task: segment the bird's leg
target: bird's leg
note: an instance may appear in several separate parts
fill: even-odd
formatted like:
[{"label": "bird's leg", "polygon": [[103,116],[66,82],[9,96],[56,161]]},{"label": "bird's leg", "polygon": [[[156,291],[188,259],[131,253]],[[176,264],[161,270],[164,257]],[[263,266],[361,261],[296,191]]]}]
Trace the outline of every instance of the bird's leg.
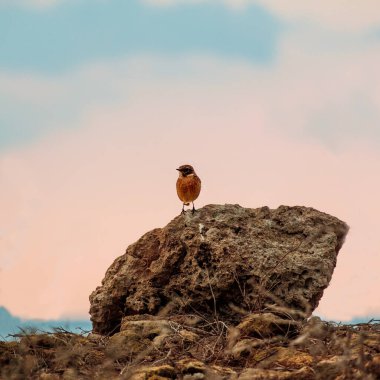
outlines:
[{"label": "bird's leg", "polygon": [[194,214],[196,210],[194,204],[194,202],[192,202],[193,206],[192,210],[192,214]]},{"label": "bird's leg", "polygon": [[183,208],[182,209],[181,214],[185,214],[185,209],[184,211],[185,204],[183,204]]}]

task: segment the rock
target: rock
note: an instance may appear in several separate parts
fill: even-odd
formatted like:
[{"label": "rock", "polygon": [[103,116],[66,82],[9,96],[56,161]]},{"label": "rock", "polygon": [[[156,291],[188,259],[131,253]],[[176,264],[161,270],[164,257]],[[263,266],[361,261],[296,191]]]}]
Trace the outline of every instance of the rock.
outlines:
[{"label": "rock", "polygon": [[124,378],[134,380],[162,380],[173,379],[194,380],[205,380],[209,379],[222,380],[234,380],[238,378],[236,372],[228,368],[216,366],[208,367],[203,363],[193,359],[184,359],[177,362],[175,368],[169,365],[155,366],[156,367],[148,366],[143,366],[130,373],[125,374]]},{"label": "rock", "polygon": [[127,321],[122,324],[121,330],[131,335],[135,335],[149,339],[154,341],[158,337],[166,336],[172,333],[172,328],[170,327],[170,323],[166,320],[142,320],[140,321]]},{"label": "rock", "polygon": [[315,369],[319,376],[319,378],[323,379],[332,380],[337,378],[343,372],[346,367],[347,363],[347,359],[343,357],[335,355],[336,356],[331,357],[327,359],[321,360],[316,364]]},{"label": "rock", "polygon": [[237,373],[229,368],[215,365],[211,366],[207,366],[202,362],[192,359],[184,359],[177,362],[178,378],[183,378],[183,380],[211,379],[220,380],[233,380],[237,379]]},{"label": "rock", "polygon": [[245,357],[247,363],[259,364],[261,368],[269,368],[274,365],[293,370],[294,369],[302,369],[300,368],[311,366],[313,362],[313,358],[310,354],[288,347],[265,347],[265,341],[258,339],[243,339],[236,344],[231,351],[231,354],[234,359],[240,359]]},{"label": "rock", "polygon": [[162,320],[144,320],[140,321],[128,321],[122,324],[122,331],[113,335],[107,343],[106,351],[109,357],[120,359],[121,358],[130,357],[133,355],[143,352],[147,354],[153,349],[161,346],[165,338],[173,333],[168,321]]},{"label": "rock", "polygon": [[293,371],[269,370],[258,368],[250,368],[242,372],[238,379],[241,380],[310,380],[315,379],[315,374],[310,367],[304,367],[300,369]]},{"label": "rock", "polygon": [[179,361],[177,365],[178,365],[179,371],[183,376],[194,376],[194,378],[205,378],[205,373],[207,372],[207,368],[205,364],[202,362],[196,360],[190,359],[184,359]]},{"label": "rock", "polygon": [[183,329],[184,330],[179,331],[179,334],[181,338],[185,341],[191,342],[195,342],[199,339],[199,335],[187,330]]},{"label": "rock", "polygon": [[238,359],[246,357],[250,355],[257,342],[253,339],[242,339],[235,344],[230,351],[230,353],[234,359]]},{"label": "rock", "polygon": [[241,331],[241,336],[251,336],[261,338],[265,338],[272,337],[278,335],[285,335],[290,334],[297,329],[296,328],[300,326],[300,323],[294,320],[281,318],[271,313],[262,313],[258,314],[251,314],[244,318],[240,324],[235,327]]},{"label": "rock", "polygon": [[233,325],[240,323],[243,314],[259,313],[269,309],[278,314],[290,314],[294,317],[303,318],[310,315],[317,305],[331,279],[338,253],[343,243],[349,227],[337,218],[311,208],[282,206],[274,210],[264,207],[256,209],[243,208],[238,205],[208,205],[196,212],[178,216],[165,227],[148,232],[128,248],[124,255],[116,259],[106,273],[101,285],[90,296],[91,307],[90,312],[94,332],[111,335],[119,331],[123,317],[143,314],[168,316],[180,313],[197,313],[212,319],[216,317]]},{"label": "rock", "polygon": [[149,366],[141,367],[135,371],[131,373],[127,373],[125,379],[134,380],[160,380],[177,379],[176,370],[172,366],[168,365],[163,365],[161,366],[154,366],[156,367]]},{"label": "rock", "polygon": [[60,379],[59,375],[56,374],[42,373],[39,378],[39,380],[60,380]]},{"label": "rock", "polygon": [[284,347],[280,347],[277,352],[275,362],[284,367],[288,369],[300,369],[304,367],[311,366],[313,362],[313,357],[309,354],[296,350],[292,348]]}]

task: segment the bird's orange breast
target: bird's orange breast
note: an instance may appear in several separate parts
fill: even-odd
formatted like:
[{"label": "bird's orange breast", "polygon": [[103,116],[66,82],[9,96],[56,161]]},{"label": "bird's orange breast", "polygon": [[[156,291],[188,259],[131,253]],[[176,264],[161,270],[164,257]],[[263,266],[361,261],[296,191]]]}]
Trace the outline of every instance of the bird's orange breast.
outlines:
[{"label": "bird's orange breast", "polygon": [[198,176],[194,175],[192,176],[182,177],[178,178],[176,185],[177,193],[179,198],[182,202],[187,203],[192,202],[197,199],[200,193],[201,189],[201,181]]}]

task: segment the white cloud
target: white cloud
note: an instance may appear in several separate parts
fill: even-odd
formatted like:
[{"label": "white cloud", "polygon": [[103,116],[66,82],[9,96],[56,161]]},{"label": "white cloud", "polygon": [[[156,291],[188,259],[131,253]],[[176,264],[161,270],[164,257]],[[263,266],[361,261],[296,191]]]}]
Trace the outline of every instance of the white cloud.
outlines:
[{"label": "white cloud", "polygon": [[267,7],[279,15],[291,20],[306,21],[310,21],[320,25],[324,25],[331,29],[335,29],[345,31],[357,31],[370,29],[374,27],[380,28],[380,19],[379,4],[377,0],[350,1],[344,0],[328,0],[314,1],[292,0],[279,1],[277,0],[253,0],[262,5]]},{"label": "white cloud", "polygon": [[262,96],[267,96],[266,103],[272,105],[274,101],[278,111],[273,113],[273,125],[281,125],[295,136],[311,137],[318,139],[331,147],[360,139],[364,139],[380,145],[380,78],[376,73],[380,58],[379,44],[354,43],[348,44],[341,40],[334,41],[333,36],[316,34],[314,30],[303,29],[303,33],[298,32],[290,33],[283,40],[280,48],[278,65],[268,72],[269,77],[266,86],[262,86],[263,91]]},{"label": "white cloud", "polygon": [[178,4],[195,4],[209,2],[222,3],[234,9],[242,9],[251,4],[258,4],[268,9],[280,17],[290,21],[294,21],[306,23],[310,22],[330,29],[344,31],[365,31],[375,27],[380,28],[380,19],[379,4],[378,0],[349,1],[345,0],[326,0],[316,1],[294,0],[140,0],[149,4],[159,6],[172,6]]}]

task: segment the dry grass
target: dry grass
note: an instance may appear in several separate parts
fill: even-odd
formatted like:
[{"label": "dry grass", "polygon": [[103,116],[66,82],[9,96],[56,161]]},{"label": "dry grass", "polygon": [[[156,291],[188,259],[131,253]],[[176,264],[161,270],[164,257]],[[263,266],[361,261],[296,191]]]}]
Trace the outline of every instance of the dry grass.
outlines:
[{"label": "dry grass", "polygon": [[[116,338],[93,335],[75,334],[62,330],[51,333],[20,333],[13,342],[0,342],[0,379],[96,379],[131,378],[142,366],[159,368],[167,374],[159,378],[184,378],[184,371],[206,373],[207,369],[217,366],[232,369],[229,379],[235,378],[247,368],[255,368],[263,371],[290,372],[296,373],[305,366],[310,370],[304,378],[323,379],[376,379],[380,377],[380,322],[376,321],[354,325],[344,325],[324,322],[313,316],[308,322],[297,326],[295,331],[279,335],[273,329],[273,335],[260,337],[251,330],[238,328],[216,319],[210,320],[195,313],[187,315],[179,315],[168,318],[163,333],[157,330],[152,334],[133,335],[132,329],[123,343],[112,344]],[[146,372],[140,377],[148,379],[150,375]],[[192,361],[192,370],[188,370],[189,360]]]}]

